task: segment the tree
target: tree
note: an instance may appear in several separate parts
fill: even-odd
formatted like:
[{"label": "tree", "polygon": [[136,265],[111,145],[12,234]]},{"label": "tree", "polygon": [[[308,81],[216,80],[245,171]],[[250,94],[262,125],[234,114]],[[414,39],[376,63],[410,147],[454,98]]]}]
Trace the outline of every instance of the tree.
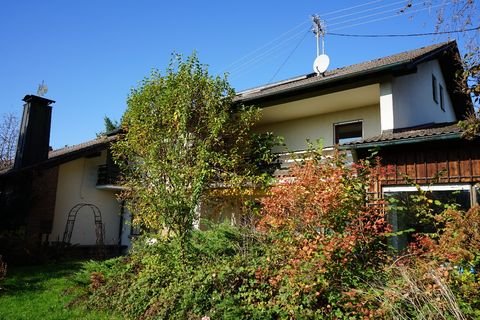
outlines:
[{"label": "tree", "polygon": [[15,114],[11,113],[3,114],[2,119],[0,123],[0,170],[10,166],[12,163],[15,156],[17,142],[18,138],[19,122],[18,118]]},{"label": "tree", "polygon": [[[234,91],[229,85],[225,78],[211,76],[195,55],[185,59],[178,55],[174,55],[164,76],[157,69],[147,78],[142,81],[138,88],[132,90],[127,101],[127,109],[122,120],[123,136],[112,147],[113,154],[123,173],[126,190],[123,195],[127,201],[127,205],[134,214],[134,224],[149,230],[168,230],[169,234],[179,236],[184,244],[199,216],[199,205],[210,197],[212,188],[232,191],[243,189],[245,185],[255,186],[265,181],[268,176],[261,174],[255,165],[256,161],[250,157],[254,148],[261,139],[252,140],[251,127],[260,115],[256,108],[239,105],[233,107]],[[265,160],[270,152],[265,150],[261,155],[256,153],[255,157]]]},{"label": "tree", "polygon": [[116,120],[113,120],[108,117],[109,116],[104,116],[104,120],[105,132],[107,133],[114,130],[119,128],[120,127],[120,123]]},{"label": "tree", "polygon": [[119,128],[120,128],[121,124],[117,120],[113,120],[109,117],[105,115],[104,118],[104,130],[96,134],[98,138],[99,137],[102,136]]}]

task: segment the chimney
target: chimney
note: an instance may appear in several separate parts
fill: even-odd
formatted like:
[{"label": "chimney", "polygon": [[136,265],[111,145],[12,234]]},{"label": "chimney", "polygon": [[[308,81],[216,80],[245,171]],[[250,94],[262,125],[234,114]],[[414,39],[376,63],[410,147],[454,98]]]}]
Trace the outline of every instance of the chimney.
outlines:
[{"label": "chimney", "polygon": [[25,102],[19,135],[15,160],[14,168],[19,169],[46,160],[48,157],[52,107],[50,105],[56,101],[33,95],[26,95],[23,100]]}]

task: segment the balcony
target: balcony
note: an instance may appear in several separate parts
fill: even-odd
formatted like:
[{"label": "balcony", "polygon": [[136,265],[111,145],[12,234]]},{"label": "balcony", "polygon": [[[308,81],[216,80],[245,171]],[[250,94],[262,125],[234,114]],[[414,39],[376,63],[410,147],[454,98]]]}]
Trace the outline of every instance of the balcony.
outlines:
[{"label": "balcony", "polygon": [[[304,150],[298,151],[286,153],[278,153],[278,160],[281,167],[274,172],[274,177],[279,178],[289,176],[289,169],[292,165],[296,163],[300,163],[305,160],[311,159],[312,156],[310,152]],[[347,165],[353,163],[354,161],[351,151],[347,150],[337,151],[345,156],[345,162]],[[335,148],[324,148],[322,151],[322,160],[333,156],[335,152]]]},{"label": "balcony", "polygon": [[104,164],[99,166],[97,170],[97,179],[96,188],[103,190],[121,190],[124,188],[119,185],[120,170],[117,166],[113,165]]}]

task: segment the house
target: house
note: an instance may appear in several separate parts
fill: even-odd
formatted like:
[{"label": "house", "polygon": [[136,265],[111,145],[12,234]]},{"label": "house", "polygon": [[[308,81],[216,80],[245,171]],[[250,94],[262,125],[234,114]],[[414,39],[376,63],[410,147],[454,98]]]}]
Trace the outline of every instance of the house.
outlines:
[{"label": "house", "polygon": [[[470,97],[457,88],[456,73],[462,70],[461,59],[455,42],[445,42],[366,62],[328,71],[320,75],[312,74],[240,92],[237,96],[235,103],[254,104],[261,108],[262,117],[253,130],[260,132],[272,132],[285,138],[286,147],[277,149],[287,164],[289,155],[303,153],[307,148],[307,140],[321,140],[325,153],[338,147],[346,151],[353,160],[368,157],[371,148],[376,148],[385,167],[395,167],[393,173],[377,184],[375,191],[378,196],[415,191],[408,185],[411,181],[440,194],[460,194],[467,208],[480,200],[477,184],[480,180],[480,156],[479,139],[468,141],[461,138],[461,129],[455,124],[473,110]],[[28,127],[23,125],[15,167],[0,174],[0,202],[14,194],[30,194],[29,205],[24,208],[27,213],[23,222],[29,237],[38,242],[65,241],[87,246],[98,244],[100,234],[103,245],[118,246],[129,245],[129,215],[115,197],[120,188],[107,179],[111,162],[108,145],[116,139],[115,135],[103,137],[75,146],[48,152],[49,114],[53,101],[35,96],[26,96],[24,118],[32,110],[46,110],[45,114],[37,116],[44,128],[32,127],[34,134],[28,133]],[[79,209],[70,240],[68,234],[72,219],[68,218],[73,209]],[[209,215],[233,218],[234,213],[222,212],[210,212]],[[95,206],[101,214],[101,224],[96,219]],[[37,137],[33,144],[26,137],[30,136]],[[235,211],[233,202],[228,210]]]},{"label": "house", "polygon": [[88,252],[89,249],[101,246],[103,250],[115,252],[129,245],[130,241],[128,237],[130,234],[129,215],[116,197],[121,188],[111,183],[111,178],[118,172],[111,171],[112,165],[109,144],[116,139],[116,135],[102,136],[90,141],[77,145],[49,151],[50,121],[53,101],[42,97],[29,95],[24,98],[25,103],[14,166],[0,173],[0,216],[4,229],[23,229],[28,247],[47,243],[51,244],[64,242],[71,243],[78,250]]},{"label": "house", "polygon": [[321,139],[325,148],[355,140],[373,137],[392,130],[434,123],[446,123],[461,120],[472,107],[469,97],[457,90],[455,73],[462,67],[455,41],[426,47],[326,72],[322,75],[311,74],[278,83],[240,92],[237,101],[246,104],[254,104],[262,107],[262,118],[257,126],[257,131],[271,131],[284,137],[289,151],[305,150],[306,145],[305,138],[312,140]]},{"label": "house", "polygon": [[[456,124],[474,110],[470,98],[459,87],[456,74],[463,71],[456,43],[452,41],[433,45],[402,53],[330,71],[320,75],[312,74],[238,93],[238,102],[259,105],[262,109],[262,119],[255,129],[261,132],[270,131],[284,137],[288,151],[298,154],[306,149],[305,139],[322,141],[324,152],[329,152],[336,146],[348,153],[354,160],[368,158],[374,149],[381,160],[381,167],[390,173],[376,185],[373,191],[376,197],[401,197],[405,199],[417,190],[416,184],[420,189],[429,191],[431,197],[445,202],[454,201],[465,209],[480,203],[479,183],[480,179],[480,137],[469,141],[462,138],[462,131]],[[405,222],[393,211],[391,221],[395,230],[408,229],[415,221]],[[399,237],[396,245],[402,247],[407,239]]]}]

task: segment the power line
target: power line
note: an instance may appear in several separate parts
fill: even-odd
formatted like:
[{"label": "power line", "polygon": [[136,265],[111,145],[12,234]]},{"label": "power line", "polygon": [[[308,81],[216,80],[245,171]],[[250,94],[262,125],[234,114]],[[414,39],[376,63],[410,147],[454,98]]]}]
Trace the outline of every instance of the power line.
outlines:
[{"label": "power line", "polygon": [[[400,17],[404,14],[395,14],[389,16],[383,17],[363,22],[361,22],[345,26],[338,27],[333,29],[333,31],[338,30],[350,28],[356,26],[363,25],[371,23],[385,20]],[[433,6],[425,8],[412,11],[408,12],[412,14],[427,10],[450,4],[450,2],[448,2],[444,4],[440,4]]]},{"label": "power line", "polygon": [[[329,35],[360,37],[364,36],[369,37],[387,37],[391,35],[351,35],[340,33],[333,33],[335,31],[394,18],[404,16],[407,12],[411,14],[451,4],[453,2],[442,0],[442,4],[432,5],[437,1],[433,0],[431,6],[416,10],[412,10],[420,5],[412,5],[408,6],[409,10],[405,11],[406,6],[375,12],[377,10],[394,6],[402,2],[397,0],[386,4],[374,5],[385,0],[374,0],[358,5],[352,6],[322,14],[321,17],[335,15],[341,12],[347,12],[340,16],[334,16],[329,20],[341,20],[329,26],[336,26],[331,29],[332,33],[327,32]],[[307,21],[304,21],[293,28],[285,32],[273,40],[268,42],[237,60],[224,69],[228,70],[232,77],[236,77],[240,74],[246,72],[265,59],[275,55],[279,57],[277,50],[281,50],[288,45],[293,40],[297,39],[305,31],[297,29],[303,28]],[[353,10],[366,6],[370,7],[359,11],[351,12]],[[280,66],[280,70],[289,59],[292,53],[290,53],[285,62]],[[355,17],[351,19],[342,20],[342,18],[353,16]],[[398,11],[392,15],[388,15],[388,13]],[[404,35],[393,35],[393,37],[399,37]],[[349,24],[347,23],[357,21],[357,23]],[[299,43],[303,43],[304,36]],[[366,15],[362,13],[373,12]],[[376,15],[381,17],[373,19]],[[295,52],[298,46],[291,52]],[[277,75],[277,71],[273,78]]]},{"label": "power line", "polygon": [[354,9],[368,5],[375,3],[381,2],[384,0],[375,0],[373,1],[372,1],[358,5],[353,6],[337,10],[322,14],[321,15],[322,17],[327,16],[341,12],[348,11],[352,9]]},{"label": "power line", "polygon": [[235,67],[234,66],[240,63],[253,55],[258,52],[264,49],[265,49],[276,42],[279,41],[284,37],[303,26],[307,24],[310,21],[303,21],[303,22],[288,30],[272,40],[257,48],[238,59],[227,66],[223,69],[237,68],[239,66]]},{"label": "power line", "polygon": [[[358,17],[359,14],[377,10],[380,9],[390,7],[397,4],[406,1],[398,1],[378,6],[360,11],[328,19],[328,21],[332,21],[340,19],[341,17],[358,16],[354,18],[341,21],[331,24],[327,24],[327,27],[330,27],[345,24],[349,22],[357,21],[376,16],[390,13],[391,11],[396,13],[393,15],[369,21],[370,22],[380,21],[387,19],[391,17],[402,16],[407,12],[414,13],[435,8],[441,6],[445,6],[450,4],[453,2],[442,0],[438,4],[436,0],[432,0],[429,7],[428,6],[418,10],[412,11],[416,7],[422,6],[422,4],[411,4],[400,7],[395,8],[372,13],[373,14],[363,15]],[[366,22],[362,22],[359,24],[366,24]]]},{"label": "power line", "polygon": [[241,72],[242,69],[245,69],[246,66],[257,63],[266,57],[268,57],[270,53],[272,53],[276,49],[282,47],[282,46],[303,34],[304,30],[300,31],[302,32],[298,32],[286,39],[279,42],[274,46],[269,48],[262,53],[260,53],[237,66],[232,68],[230,71],[231,74]]},{"label": "power line", "polygon": [[[357,17],[343,21],[339,22],[329,25],[330,27],[333,26],[344,24],[350,22],[361,20],[368,18],[385,14],[393,12],[396,12],[396,15],[401,15],[400,11],[406,7],[403,6],[401,7],[399,7],[391,9],[381,11],[370,14]],[[378,7],[374,9],[378,9],[382,7]],[[415,5],[411,6],[414,7]]]},{"label": "power line", "polygon": [[[230,69],[233,74],[232,69],[241,69],[243,65],[248,64],[252,60],[256,60],[256,58],[250,58],[251,56],[264,50],[271,51],[272,48],[268,49],[268,48],[277,41],[279,41],[286,36],[294,31],[307,24],[310,21],[306,20],[287,31],[283,33],[279,36],[245,55],[231,63],[227,66],[222,69]],[[342,12],[348,11],[384,1],[385,0],[374,0],[362,4],[356,5],[341,9],[321,14],[322,17],[329,16]],[[380,7],[385,7],[385,5],[368,9],[369,11],[378,9]],[[290,40],[292,37],[286,40],[281,40],[284,42]],[[297,32],[293,37],[295,37],[299,34]],[[245,62],[248,58],[250,60]],[[331,19],[336,19],[335,17]],[[396,4],[397,2],[393,3]]]},{"label": "power line", "polygon": [[333,33],[327,32],[328,35],[336,36],[349,37],[367,37],[371,38],[392,37],[412,37],[425,36],[438,35],[458,33],[468,32],[478,30],[480,30],[480,26],[477,27],[461,30],[446,31],[438,32],[423,33],[401,34],[351,34],[337,33]]},{"label": "power line", "polygon": [[279,67],[271,78],[268,82],[269,85],[272,81],[277,75],[298,48],[303,41],[310,32],[310,30],[309,29],[297,44],[287,57]]},{"label": "power line", "polygon": [[[401,3],[405,3],[405,0],[402,0],[395,2],[379,6],[367,9],[362,10],[357,12],[350,13],[334,17],[329,19],[329,21],[332,21],[347,17],[357,15],[359,14],[377,10],[378,9],[389,7]],[[324,16],[323,14],[322,17]]]}]

